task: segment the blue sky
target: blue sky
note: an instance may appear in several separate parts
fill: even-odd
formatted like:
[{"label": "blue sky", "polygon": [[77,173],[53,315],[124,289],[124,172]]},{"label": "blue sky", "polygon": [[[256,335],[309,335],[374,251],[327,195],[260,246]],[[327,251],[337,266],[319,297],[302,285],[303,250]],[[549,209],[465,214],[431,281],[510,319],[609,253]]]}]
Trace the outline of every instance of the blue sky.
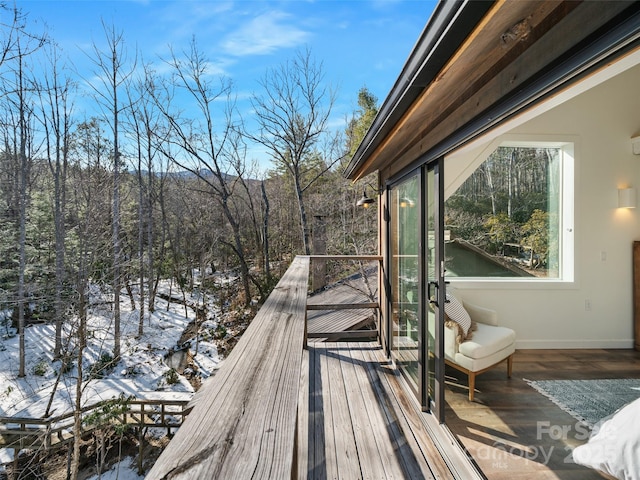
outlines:
[{"label": "blue sky", "polygon": [[159,58],[167,58],[170,44],[176,52],[183,51],[194,36],[218,72],[233,81],[238,99],[249,98],[252,92],[259,91],[258,81],[268,68],[276,66],[293,57],[297,51],[309,48],[315,58],[322,62],[327,81],[338,90],[332,124],[336,129],[356,107],[358,89],[365,85],[382,102],[392,86],[435,5],[435,1],[361,0],[219,1],[125,0],[113,1],[17,0],[17,4],[39,28],[45,28],[75,65],[75,70],[85,78],[90,76],[90,66],[86,53],[92,51],[92,45],[105,45],[102,21],[123,32],[126,44],[142,53],[146,61],[160,62]]}]

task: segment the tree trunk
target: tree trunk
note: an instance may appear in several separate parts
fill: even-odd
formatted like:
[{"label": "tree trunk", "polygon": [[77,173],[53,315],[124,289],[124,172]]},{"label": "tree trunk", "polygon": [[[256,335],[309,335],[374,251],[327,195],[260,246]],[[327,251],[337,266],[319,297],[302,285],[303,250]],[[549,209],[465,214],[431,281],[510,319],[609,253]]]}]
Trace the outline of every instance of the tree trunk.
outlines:
[{"label": "tree trunk", "polygon": [[[77,480],[78,476],[81,457],[82,419],[82,392],[83,370],[83,353],[86,346],[86,327],[87,315],[86,306],[87,302],[86,295],[86,285],[84,279],[81,278],[79,292],[79,303],[78,308],[79,312],[78,341],[77,368],[77,376],[75,394],[75,401],[73,430],[74,436],[72,461],[71,466],[71,480]],[[80,274],[82,276],[83,268]]]},{"label": "tree trunk", "polygon": [[269,247],[269,221],[270,207],[267,195],[264,180],[261,183],[261,189],[264,208],[262,231],[262,240],[263,254],[264,270],[267,283],[270,287],[272,281],[271,277]]},{"label": "tree trunk", "polygon": [[508,164],[507,178],[508,186],[508,205],[507,214],[509,219],[513,219],[513,213],[512,209],[514,192],[513,193],[514,176],[514,172],[515,164],[517,153],[517,149],[513,149],[509,157]]},{"label": "tree trunk", "polygon": [[115,363],[120,359],[121,349],[121,341],[120,322],[121,318],[120,309],[120,293],[121,285],[120,262],[120,224],[119,169],[118,151],[116,147],[115,151],[114,170],[113,179],[114,183],[113,198],[113,282],[114,298],[114,347],[113,354]]},{"label": "tree trunk", "polygon": [[242,241],[242,237],[239,225],[231,211],[226,200],[222,202],[222,204],[224,213],[232,228],[234,236],[234,249],[240,263],[241,276],[245,298],[245,305],[248,306],[251,301],[251,296],[249,278],[249,270],[244,251]]},{"label": "tree trunk", "polygon": [[140,305],[138,329],[138,336],[141,337],[144,332],[145,298],[145,272],[144,249],[144,237],[145,235],[143,218],[145,218],[144,213],[145,199],[142,172],[142,159],[139,135],[138,137],[138,187],[139,191],[138,208],[138,253],[139,275],[139,289]]},{"label": "tree trunk", "polygon": [[310,240],[310,236],[306,211],[303,194],[302,188],[300,182],[300,173],[296,170],[294,176],[294,180],[295,186],[298,205],[299,209],[302,233],[303,246],[305,255],[311,255]]},{"label": "tree trunk", "polygon": [[496,215],[497,211],[496,194],[494,186],[493,177],[490,164],[484,163],[484,172],[486,176],[487,180],[487,184],[489,191],[491,201],[492,209],[492,215]]},{"label": "tree trunk", "polygon": [[149,166],[148,171],[147,194],[147,243],[148,287],[148,310],[151,315],[155,310],[155,293],[156,289],[154,287],[154,267],[153,244],[154,239],[153,222],[153,200],[152,196],[153,188],[153,175],[152,170]]},{"label": "tree trunk", "polygon": [[55,272],[56,282],[54,306],[55,310],[55,335],[54,358],[59,358],[61,353],[62,345],[62,329],[64,321],[64,311],[63,292],[65,276],[65,234],[63,198],[64,194],[64,184],[65,180],[60,178],[61,174],[56,166],[56,173],[54,178],[55,198],[54,214],[56,255],[55,264]]},{"label": "tree trunk", "polygon": [[29,176],[29,160],[27,156],[28,127],[27,116],[24,94],[23,58],[20,54],[18,57],[18,85],[19,121],[19,163],[20,167],[19,188],[19,273],[17,294],[18,308],[19,342],[19,377],[26,376],[25,353],[25,281],[26,259],[26,231],[27,187]]}]

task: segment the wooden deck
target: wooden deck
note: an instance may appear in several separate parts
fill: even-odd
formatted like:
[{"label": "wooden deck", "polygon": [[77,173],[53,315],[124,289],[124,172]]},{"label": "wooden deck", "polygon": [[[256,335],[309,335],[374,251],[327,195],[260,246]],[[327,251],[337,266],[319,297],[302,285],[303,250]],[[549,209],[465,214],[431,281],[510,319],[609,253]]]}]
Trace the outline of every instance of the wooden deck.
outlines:
[{"label": "wooden deck", "polygon": [[[445,418],[450,431],[439,425],[430,414],[423,413],[398,371],[387,361],[378,342],[309,343],[304,349],[307,311],[306,286],[309,270],[309,257],[297,257],[217,374],[202,387],[192,403],[193,410],[147,476],[147,479],[300,479],[429,478],[470,480],[480,478],[478,467],[490,480],[545,479],[574,480],[599,480],[599,475],[566,461],[572,447],[580,440],[574,436],[555,440],[538,432],[538,422],[571,427],[577,422],[528,385],[523,379],[578,378],[640,378],[640,353],[632,351],[517,351],[511,380],[502,368],[492,369],[477,378],[475,400],[469,403],[466,376],[448,368]],[[458,445],[458,441],[477,464],[472,466]]]},{"label": "wooden deck", "polygon": [[474,476],[450,472],[451,458],[446,461],[436,448],[429,434],[429,415],[421,412],[414,398],[406,392],[401,377],[385,358],[378,343],[316,343],[305,346],[309,257],[297,257],[293,262],[216,375],[205,383],[191,403],[192,411],[148,474],[146,479],[226,479],[345,478],[470,479]]},{"label": "wooden deck", "polygon": [[381,478],[418,479],[450,479],[454,477],[428,435],[422,421],[424,414],[416,410],[400,384],[401,380],[384,356],[378,343],[314,343],[309,345],[307,358],[308,388],[300,403],[298,431],[298,478],[320,479],[333,478],[358,479]]},{"label": "wooden deck", "polygon": [[[337,335],[328,335],[327,332],[342,332],[356,330],[366,327],[374,329],[378,306],[377,301],[374,308],[362,308],[314,310],[322,305],[338,304],[343,305],[352,305],[372,303],[371,299],[363,292],[362,280],[354,279],[354,281],[337,284],[310,296],[307,303],[308,312],[307,317],[309,338],[315,338],[321,340],[334,340]],[[377,275],[369,281],[377,286]]]}]

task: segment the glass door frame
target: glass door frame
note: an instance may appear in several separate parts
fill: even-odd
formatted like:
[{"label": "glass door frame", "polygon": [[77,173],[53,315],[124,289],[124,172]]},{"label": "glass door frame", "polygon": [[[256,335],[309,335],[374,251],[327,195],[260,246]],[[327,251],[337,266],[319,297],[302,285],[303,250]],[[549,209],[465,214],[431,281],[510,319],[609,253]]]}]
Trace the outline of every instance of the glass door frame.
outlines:
[{"label": "glass door frame", "polygon": [[[419,208],[418,225],[418,306],[418,387],[414,392],[423,410],[431,412],[440,423],[444,423],[444,308],[440,308],[446,300],[444,273],[444,194],[443,157],[433,162],[421,166],[403,174],[389,179],[386,183],[386,202],[387,208],[385,213],[386,237],[386,250],[385,254],[390,275],[388,280],[393,283],[392,232],[393,189],[414,176],[418,176],[418,196],[415,207]],[[434,212],[434,231],[435,249],[434,270],[435,274],[433,279],[428,278],[429,252],[427,210],[429,203],[426,195],[431,195]],[[387,306],[388,318],[386,331],[387,341],[387,353],[395,364],[393,353],[393,327],[392,322],[393,310],[392,285],[388,284]],[[431,307],[435,316],[435,345],[428,345],[428,318]],[[429,354],[433,355],[435,379],[433,395],[429,394]],[[433,171],[434,177],[431,193],[427,183],[429,171]],[[430,305],[429,282],[435,287],[431,293],[435,295],[434,302]]]},{"label": "glass door frame", "polygon": [[[423,289],[423,239],[422,190],[423,186],[421,169],[419,168],[387,185],[387,211],[386,220],[387,243],[386,256],[389,273],[387,303],[388,320],[387,325],[387,353],[394,365],[405,379],[408,386],[419,401],[423,396],[422,390],[424,382],[423,362],[425,349],[424,344],[423,310],[424,306]],[[410,258],[405,250],[412,243],[411,253],[415,252],[415,278],[406,275],[407,264],[403,261]],[[415,332],[417,343],[415,347],[411,347],[413,336],[406,328],[411,324],[406,312],[412,309],[411,304],[416,305],[412,316],[415,320]],[[412,288],[402,288],[404,279],[405,284],[415,282],[415,298],[411,301],[403,296]],[[404,227],[409,227],[410,232],[415,234],[415,243],[402,237],[402,231],[407,232]],[[407,209],[413,210],[417,223],[406,223],[405,214],[409,213]],[[414,182],[415,191],[410,195],[402,188],[410,184]],[[410,196],[416,196],[410,205],[402,202]],[[416,360],[408,361],[412,356]],[[396,192],[401,196],[396,198]],[[410,303],[406,304],[407,299]]]},{"label": "glass door frame", "polygon": [[[424,287],[425,291],[425,301],[431,303],[435,316],[435,344],[426,346],[426,359],[430,354],[434,356],[435,369],[433,395],[427,393],[426,402],[421,405],[427,405],[430,412],[435,416],[439,423],[444,423],[445,399],[445,364],[444,341],[444,306],[446,302],[446,289],[444,259],[444,157],[428,164],[423,167],[423,181],[425,185],[423,191],[433,199],[434,237],[434,279],[427,278],[427,283]],[[432,194],[427,185],[430,171],[434,174]],[[423,255],[425,259],[425,263],[423,267],[426,272],[429,267],[429,252],[425,251]],[[426,239],[424,248],[428,250],[428,226],[425,221],[424,239]],[[432,302],[429,296],[429,281],[434,287],[435,298]],[[428,376],[428,368],[426,368],[425,385],[428,386],[431,380]],[[423,196],[422,201],[427,205],[427,198]]]}]

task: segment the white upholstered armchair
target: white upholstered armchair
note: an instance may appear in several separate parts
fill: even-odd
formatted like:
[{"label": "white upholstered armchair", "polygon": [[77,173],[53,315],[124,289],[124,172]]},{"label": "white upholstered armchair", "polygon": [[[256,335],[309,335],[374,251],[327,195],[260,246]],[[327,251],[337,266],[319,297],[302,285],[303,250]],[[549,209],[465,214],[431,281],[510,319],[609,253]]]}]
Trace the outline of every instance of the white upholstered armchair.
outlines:
[{"label": "white upholstered armchair", "polygon": [[450,288],[447,293],[448,302],[445,306],[446,321],[445,326],[445,360],[446,364],[468,375],[469,392],[468,396],[470,401],[474,400],[475,377],[502,362],[507,360],[507,374],[510,379],[512,371],[513,355],[515,351],[515,332],[511,329],[498,325],[497,314],[494,310],[477,306],[460,300],[459,292]]}]

